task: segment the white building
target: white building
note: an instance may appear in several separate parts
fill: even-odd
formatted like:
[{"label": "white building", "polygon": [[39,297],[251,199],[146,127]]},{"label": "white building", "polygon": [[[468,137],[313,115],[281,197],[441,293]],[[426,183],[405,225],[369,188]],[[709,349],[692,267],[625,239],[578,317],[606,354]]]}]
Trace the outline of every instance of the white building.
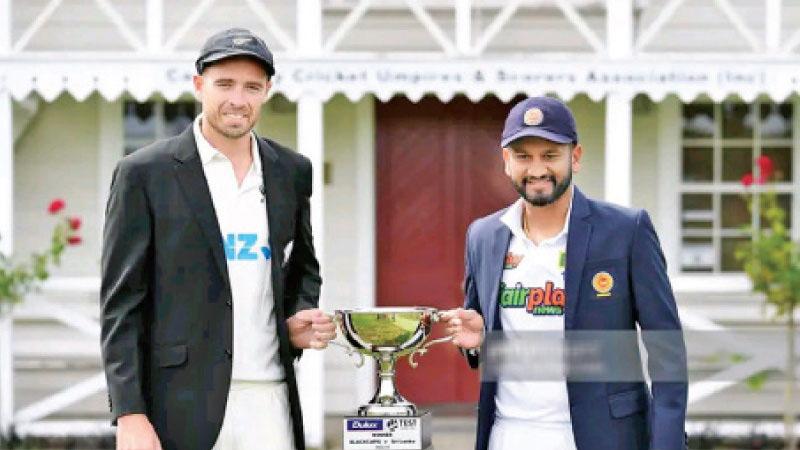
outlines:
[{"label": "white building", "polygon": [[[467,222],[506,203],[513,196],[500,169],[497,146],[504,116],[516,96],[549,93],[567,100],[575,113],[585,151],[584,169],[575,180],[588,195],[649,210],[659,231],[685,325],[697,329],[765,322],[762,311],[732,253],[746,223],[758,226],[759,218],[747,213],[739,180],[762,154],[773,158],[778,172],[773,188],[781,192],[794,236],[800,240],[800,182],[793,172],[800,162],[800,59],[800,2],[793,0],[113,0],[0,0],[0,252],[22,254],[41,248],[51,229],[43,210],[52,197],[65,197],[70,212],[82,216],[84,245],[70,250],[44,290],[0,325],[0,424],[23,434],[104,429],[105,388],[98,364],[97,296],[103,212],[114,165],[128,151],[183,129],[196,112],[190,80],[197,51],[208,35],[228,26],[244,26],[262,35],[275,52],[278,76],[257,131],[310,156],[316,170],[312,216],[325,279],[323,305],[325,309],[392,304],[423,304],[448,308],[458,305],[464,233]],[[321,444],[323,413],[348,413],[372,394],[371,372],[352,368],[351,362],[336,349],[304,356],[301,371],[310,445]],[[475,380],[455,353],[441,349],[423,357],[417,375],[402,371],[416,402],[467,402],[476,397]],[[772,366],[767,361],[720,377],[726,382],[692,385],[692,415],[741,416],[741,409],[728,408],[732,398],[749,398],[746,390],[732,382]],[[770,418],[780,409],[773,400],[748,406],[748,412]]]}]

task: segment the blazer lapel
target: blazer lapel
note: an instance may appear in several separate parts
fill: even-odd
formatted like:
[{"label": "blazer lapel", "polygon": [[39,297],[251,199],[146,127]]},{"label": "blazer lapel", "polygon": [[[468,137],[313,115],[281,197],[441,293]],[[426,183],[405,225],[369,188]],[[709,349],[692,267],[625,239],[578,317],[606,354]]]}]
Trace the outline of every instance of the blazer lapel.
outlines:
[{"label": "blazer lapel", "polygon": [[499,286],[502,279],[502,275],[505,258],[510,243],[511,235],[510,229],[497,219],[497,227],[493,233],[487,258],[488,265],[485,279],[486,279],[491,290],[488,299],[488,307],[484,309],[487,322],[486,326],[493,330],[499,330],[502,328],[499,319],[499,305],[498,301],[499,291]]},{"label": "blazer lapel", "polygon": [[587,219],[590,214],[588,202],[585,196],[574,186],[574,193],[567,240],[565,278],[566,303],[565,308],[565,329],[573,329],[576,311],[580,296],[580,284],[585,263],[592,227]]},{"label": "blazer lapel", "polygon": [[230,286],[227,268],[224,256],[223,240],[214,208],[207,182],[197,148],[192,127],[190,125],[179,137],[172,155],[177,162],[174,166],[175,173],[181,187],[183,195],[190,207],[212,251],[215,262],[226,285]]},{"label": "blazer lapel", "polygon": [[264,188],[263,194],[265,199],[269,233],[268,238],[269,245],[272,252],[271,271],[272,288],[278,317],[284,317],[284,305],[282,301],[276,301],[283,297],[283,286],[281,273],[284,254],[282,233],[290,232],[287,226],[283,225],[283,221],[289,217],[284,206],[285,187],[288,183],[284,180],[286,173],[278,167],[278,154],[266,140],[257,137],[262,169],[263,184]]},{"label": "blazer lapel", "polygon": [[284,172],[276,169],[278,156],[276,151],[263,139],[257,138],[259,150],[259,155],[261,159],[262,173],[266,211],[269,229],[269,243],[273,256],[273,264],[275,264],[276,256],[282,256],[282,250],[276,246],[282,241],[279,239],[280,233],[284,231],[280,225],[280,220],[284,215],[280,193],[280,187],[283,183]]}]

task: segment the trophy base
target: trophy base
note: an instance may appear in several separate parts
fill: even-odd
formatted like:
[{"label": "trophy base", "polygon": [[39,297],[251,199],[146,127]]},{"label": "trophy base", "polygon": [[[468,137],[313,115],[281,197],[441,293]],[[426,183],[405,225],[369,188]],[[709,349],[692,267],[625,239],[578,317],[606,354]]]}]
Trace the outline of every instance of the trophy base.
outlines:
[{"label": "trophy base", "polygon": [[410,416],[348,416],[343,419],[343,450],[432,450],[431,442],[432,416],[431,411],[421,411],[420,413]]}]

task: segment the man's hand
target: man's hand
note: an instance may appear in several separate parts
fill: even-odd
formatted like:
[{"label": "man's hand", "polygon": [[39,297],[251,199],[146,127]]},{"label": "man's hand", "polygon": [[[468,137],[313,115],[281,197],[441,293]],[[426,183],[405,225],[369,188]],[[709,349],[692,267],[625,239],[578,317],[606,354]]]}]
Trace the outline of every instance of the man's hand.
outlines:
[{"label": "man's hand", "polygon": [[322,349],[326,348],[329,341],[333,340],[336,336],[336,328],[332,318],[319,309],[309,309],[300,311],[286,320],[290,339],[293,346],[300,349]]},{"label": "man's hand", "polygon": [[452,310],[444,311],[441,315],[441,320],[446,326],[446,333],[453,336],[453,344],[459,347],[467,349],[473,349],[481,346],[483,339],[484,319],[476,310],[458,308]]},{"label": "man's hand", "polygon": [[148,419],[144,414],[130,414],[121,416],[117,419],[116,446],[116,450],[161,450],[162,448],[156,432]]}]

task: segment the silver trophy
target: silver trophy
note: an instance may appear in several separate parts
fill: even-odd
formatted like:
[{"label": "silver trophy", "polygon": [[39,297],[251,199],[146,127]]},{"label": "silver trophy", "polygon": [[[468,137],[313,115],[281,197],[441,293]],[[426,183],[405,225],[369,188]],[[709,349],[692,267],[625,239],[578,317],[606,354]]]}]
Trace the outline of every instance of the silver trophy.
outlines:
[{"label": "silver trophy", "polygon": [[426,307],[378,307],[374,308],[341,310],[335,311],[335,320],[348,345],[332,342],[343,347],[351,354],[356,354],[360,360],[358,366],[363,365],[364,355],[373,356],[378,362],[379,385],[376,393],[369,403],[358,408],[358,417],[419,416],[418,408],[406,399],[397,391],[395,383],[395,366],[398,358],[407,355],[410,366],[415,369],[418,364],[415,360],[415,356],[425,354],[430,346],[451,340],[452,336],[426,341],[431,331],[431,323],[439,321],[440,315],[438,309]]}]

